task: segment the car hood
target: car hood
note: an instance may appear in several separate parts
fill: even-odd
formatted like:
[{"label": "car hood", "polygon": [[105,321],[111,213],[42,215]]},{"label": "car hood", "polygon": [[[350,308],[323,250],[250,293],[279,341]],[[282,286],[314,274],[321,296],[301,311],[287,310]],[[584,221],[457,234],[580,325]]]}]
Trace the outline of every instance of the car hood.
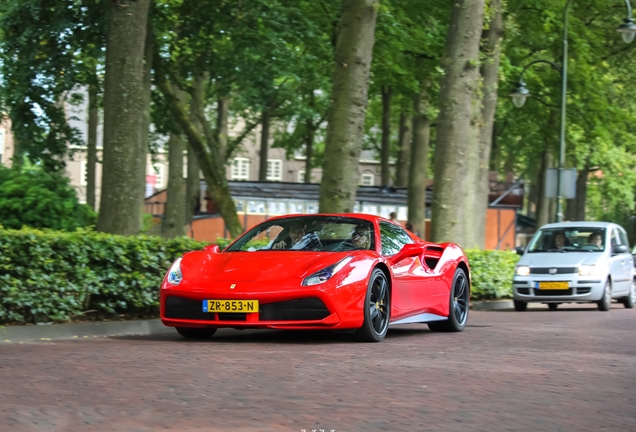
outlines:
[{"label": "car hood", "polygon": [[219,282],[268,282],[303,278],[312,272],[337,262],[349,254],[345,253],[321,252],[261,251],[257,252],[234,252],[214,253],[198,252],[184,255],[181,266],[184,281],[200,284]]},{"label": "car hood", "polygon": [[603,257],[603,252],[551,252],[547,253],[527,253],[519,260],[518,265],[526,265],[532,267],[573,267],[581,265],[592,265],[598,263]]}]

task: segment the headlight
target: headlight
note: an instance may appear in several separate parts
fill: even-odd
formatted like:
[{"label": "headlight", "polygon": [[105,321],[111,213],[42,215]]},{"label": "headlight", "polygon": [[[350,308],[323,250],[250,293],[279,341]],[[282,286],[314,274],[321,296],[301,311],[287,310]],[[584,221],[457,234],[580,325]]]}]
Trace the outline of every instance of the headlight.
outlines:
[{"label": "headlight", "polygon": [[177,285],[181,282],[182,278],[182,274],[181,270],[180,265],[182,259],[180,258],[174,262],[169,271],[167,281],[171,284],[176,286]]},{"label": "headlight", "polygon": [[530,273],[530,267],[528,266],[517,266],[515,270],[516,275],[523,276],[528,276]]},{"label": "headlight", "polygon": [[318,271],[307,277],[302,281],[302,286],[310,286],[314,285],[321,284],[327,281],[334,275],[342,269],[347,263],[353,259],[353,257],[347,257],[335,264]]},{"label": "headlight", "polygon": [[580,265],[578,270],[578,274],[581,276],[590,276],[599,275],[602,273],[602,269],[600,266],[592,265]]}]

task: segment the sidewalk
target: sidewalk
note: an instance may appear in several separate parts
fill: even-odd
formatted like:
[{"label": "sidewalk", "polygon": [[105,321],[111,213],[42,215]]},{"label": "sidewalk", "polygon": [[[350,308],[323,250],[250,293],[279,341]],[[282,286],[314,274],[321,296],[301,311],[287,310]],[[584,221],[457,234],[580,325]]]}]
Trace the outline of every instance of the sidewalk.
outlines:
[{"label": "sidewalk", "polygon": [[140,320],[105,322],[75,323],[25,326],[12,326],[0,327],[0,343],[7,343],[34,340],[46,340],[73,339],[99,337],[122,335],[149,335],[175,331],[171,328],[165,327],[158,318],[149,320]]}]

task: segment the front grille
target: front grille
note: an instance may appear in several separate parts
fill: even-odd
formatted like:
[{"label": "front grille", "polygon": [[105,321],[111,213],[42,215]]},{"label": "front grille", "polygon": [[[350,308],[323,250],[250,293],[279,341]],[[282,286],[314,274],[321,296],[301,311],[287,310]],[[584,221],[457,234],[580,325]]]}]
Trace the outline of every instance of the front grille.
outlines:
[{"label": "front grille", "polygon": [[165,307],[165,314],[166,318],[190,319],[195,320],[215,320],[215,315],[217,314],[211,313],[203,312],[202,307],[202,301],[171,296],[166,298]]},{"label": "front grille", "polygon": [[305,298],[303,299],[293,300],[264,304],[260,304],[260,311],[259,320],[264,321],[305,320],[321,320],[330,315],[329,311],[321,300],[317,298]]},{"label": "front grille", "polygon": [[591,290],[591,288],[589,287],[578,287],[577,290],[577,294],[581,294],[579,295],[585,294],[589,294]]},{"label": "front grille", "polygon": [[555,296],[572,295],[572,289],[568,289],[566,290],[536,290],[535,293],[536,296]]},{"label": "front grille", "polygon": [[578,273],[578,267],[548,267],[542,268],[536,267],[532,268],[531,266],[530,271],[531,274],[552,274],[550,271],[552,269],[556,269],[556,273],[552,273],[554,274],[571,274]]},{"label": "front grille", "polygon": [[530,293],[530,289],[528,288],[517,288],[517,292],[522,295],[529,295]]},{"label": "front grille", "polygon": [[218,316],[219,321],[246,321],[247,319],[247,314],[245,313],[219,313]]}]

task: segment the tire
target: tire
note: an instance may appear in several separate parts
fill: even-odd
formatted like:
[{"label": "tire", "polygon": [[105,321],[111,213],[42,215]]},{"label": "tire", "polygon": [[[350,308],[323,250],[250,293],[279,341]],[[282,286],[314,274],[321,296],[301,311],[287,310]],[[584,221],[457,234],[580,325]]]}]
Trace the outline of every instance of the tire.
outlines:
[{"label": "tire", "polygon": [[611,307],[611,284],[609,280],[607,280],[605,285],[603,293],[603,295],[599,301],[597,303],[599,311],[609,311]]},{"label": "tire", "polygon": [[364,317],[363,325],[353,333],[353,339],[362,342],[378,342],[384,339],[388,330],[388,326],[390,317],[390,299],[389,284],[383,271],[377,268],[372,271],[365,297],[363,313]]},{"label": "tire", "polygon": [[514,305],[515,311],[517,311],[522,312],[527,310],[527,302],[520,301],[514,300]]},{"label": "tire", "polygon": [[454,277],[449,302],[449,316],[447,320],[443,321],[436,321],[428,323],[429,329],[434,332],[461,332],[465,328],[468,316],[469,309],[470,287],[469,281],[465,273],[461,268],[457,268]]},{"label": "tire", "polygon": [[208,339],[215,333],[217,329],[213,328],[192,328],[176,327],[177,332],[183,337],[187,339],[192,339],[203,340]]},{"label": "tire", "polygon": [[630,294],[622,299],[622,304],[623,302],[624,307],[629,309],[634,308],[634,307],[636,303],[636,280],[633,280],[630,289]]},{"label": "tire", "polygon": [[559,303],[548,303],[548,306],[550,310],[557,310],[557,309],[559,305]]}]

